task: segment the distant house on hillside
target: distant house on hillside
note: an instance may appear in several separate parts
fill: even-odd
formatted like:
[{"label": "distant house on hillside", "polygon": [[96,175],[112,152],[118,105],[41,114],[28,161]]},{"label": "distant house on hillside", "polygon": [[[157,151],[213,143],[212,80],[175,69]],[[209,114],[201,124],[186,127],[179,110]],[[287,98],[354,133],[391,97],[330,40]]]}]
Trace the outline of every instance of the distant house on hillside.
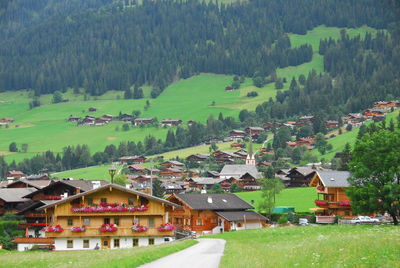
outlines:
[{"label": "distant house on hillside", "polygon": [[128,156],[120,157],[119,159],[121,164],[129,164],[127,165],[143,163],[146,161],[146,157],[142,156],[139,156],[135,155],[133,156]]},{"label": "distant house on hillside", "polygon": [[185,165],[182,163],[178,161],[173,160],[170,160],[166,161],[160,164],[162,167],[167,168],[178,168],[180,169],[184,167]]},{"label": "distant house on hillside", "polygon": [[153,124],[154,122],[154,118],[137,118],[133,120],[133,124],[136,126],[143,124],[146,125]]},{"label": "distant house on hillside", "polygon": [[208,159],[211,156],[208,154],[193,154],[189,156],[185,159],[188,161],[199,162],[197,163],[202,162]]},{"label": "distant house on hillside", "polygon": [[24,176],[24,173],[21,171],[11,170],[7,172],[6,175],[7,178],[19,179]]},{"label": "distant house on hillside", "polygon": [[245,131],[237,130],[232,130],[229,134],[230,137],[234,139],[241,139],[247,136],[247,133]]},{"label": "distant house on hillside", "polygon": [[78,122],[81,118],[82,117],[76,116],[71,116],[68,118],[68,122]]},{"label": "distant house on hillside", "polygon": [[253,165],[231,165],[229,164],[224,166],[220,173],[220,178],[230,178],[232,177],[238,179],[247,174],[251,175],[254,178],[259,178],[261,175],[257,169],[257,167]]},{"label": "distant house on hillside", "polygon": [[87,109],[89,110],[87,111],[92,112],[96,112],[97,110],[97,108],[91,107]]},{"label": "distant house on hillside", "polygon": [[179,126],[182,122],[182,120],[164,119],[166,120],[162,120],[161,123],[162,126],[166,126],[170,127],[173,126]]}]

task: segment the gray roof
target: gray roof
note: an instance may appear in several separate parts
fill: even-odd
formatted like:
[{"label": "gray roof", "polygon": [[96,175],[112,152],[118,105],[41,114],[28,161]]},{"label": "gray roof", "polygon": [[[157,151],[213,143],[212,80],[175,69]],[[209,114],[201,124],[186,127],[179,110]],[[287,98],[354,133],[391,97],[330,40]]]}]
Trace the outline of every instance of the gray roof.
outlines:
[{"label": "gray roof", "polygon": [[259,173],[256,166],[248,165],[225,165],[221,171],[220,174],[221,177],[230,177],[239,178],[243,176],[244,174],[248,173],[255,178],[258,178],[259,174]]},{"label": "gray roof", "polygon": [[260,220],[265,221],[268,219],[267,218],[260,214],[254,211],[216,211],[216,214],[220,216],[229,221],[244,221],[244,219],[247,220]]},{"label": "gray roof", "polygon": [[212,185],[220,182],[226,180],[224,179],[209,177],[198,177],[196,178],[191,178],[189,179],[199,184],[208,184]]},{"label": "gray roof", "polygon": [[[93,189],[93,182],[95,181],[90,180],[86,180],[81,179],[77,180],[61,180],[60,182],[73,187],[81,189],[83,191],[88,191]],[[101,183],[99,184],[102,186],[109,184],[110,184],[110,182],[103,180],[96,180]]]},{"label": "gray roof", "polygon": [[36,188],[2,188],[4,189],[0,189],[0,199],[4,200],[6,202],[23,202],[30,201],[30,199],[24,198],[22,197],[28,194],[37,190]]},{"label": "gray roof", "polygon": [[311,168],[307,167],[296,167],[292,169],[289,171],[293,171],[295,170],[302,174],[304,176],[306,176],[314,172],[315,172],[315,170]]},{"label": "gray roof", "polygon": [[255,208],[234,194],[227,193],[225,194],[175,194],[176,197],[193,209],[198,210],[239,210],[250,209]]},{"label": "gray roof", "polygon": [[324,186],[327,187],[348,187],[350,186],[348,180],[351,176],[351,173],[347,171],[317,171],[317,173],[321,179]]},{"label": "gray roof", "polygon": [[53,181],[48,179],[40,180],[41,179],[36,180],[22,179],[18,179],[20,180],[16,180],[8,184],[6,187],[9,187],[13,185],[14,184],[21,182],[26,184],[37,189],[41,189],[51,184],[52,182]]}]

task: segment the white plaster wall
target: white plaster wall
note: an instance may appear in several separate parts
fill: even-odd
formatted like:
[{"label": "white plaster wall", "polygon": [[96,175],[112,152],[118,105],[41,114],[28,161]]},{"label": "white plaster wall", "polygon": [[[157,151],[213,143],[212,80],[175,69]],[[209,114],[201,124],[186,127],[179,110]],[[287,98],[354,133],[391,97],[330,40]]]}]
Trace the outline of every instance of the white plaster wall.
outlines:
[{"label": "white plaster wall", "polygon": [[[56,238],[55,241],[55,250],[87,250],[94,249],[97,243],[100,248],[101,248],[101,238]],[[89,239],[89,248],[83,248],[83,240],[86,240]],[[73,248],[67,248],[67,240],[73,240]]]}]

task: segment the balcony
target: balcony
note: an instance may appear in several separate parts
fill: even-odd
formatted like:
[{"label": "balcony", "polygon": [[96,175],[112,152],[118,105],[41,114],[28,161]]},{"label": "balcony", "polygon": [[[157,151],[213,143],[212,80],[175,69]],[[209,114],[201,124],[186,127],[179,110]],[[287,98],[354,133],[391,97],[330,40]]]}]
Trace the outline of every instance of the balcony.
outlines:
[{"label": "balcony", "polygon": [[41,238],[23,237],[15,237],[14,240],[15,243],[20,243],[37,244],[54,244],[54,239],[48,238]]},{"label": "balcony", "polygon": [[351,206],[350,201],[336,201],[318,200],[314,200],[315,204],[319,207],[328,208],[350,208]]},{"label": "balcony", "polygon": [[46,232],[46,237],[56,238],[59,237],[93,237],[116,236],[139,237],[148,236],[174,236],[174,231],[158,231],[157,228],[149,228],[148,230],[141,232],[136,232],[132,231],[131,227],[118,227],[117,231],[113,232],[100,232],[100,227],[86,227],[86,231],[82,232],[72,232],[69,228],[65,228],[63,232],[59,233],[51,232]]},{"label": "balcony", "polygon": [[47,223],[19,223],[18,226],[19,229],[23,229],[35,227],[44,227],[50,225]]},{"label": "balcony", "polygon": [[329,201],[323,200],[315,200],[314,203],[319,207],[327,207],[329,205],[328,202]]},{"label": "balcony", "polygon": [[39,218],[44,217],[42,218],[46,217],[46,214],[44,213],[27,213],[26,215],[25,213],[25,218]]}]

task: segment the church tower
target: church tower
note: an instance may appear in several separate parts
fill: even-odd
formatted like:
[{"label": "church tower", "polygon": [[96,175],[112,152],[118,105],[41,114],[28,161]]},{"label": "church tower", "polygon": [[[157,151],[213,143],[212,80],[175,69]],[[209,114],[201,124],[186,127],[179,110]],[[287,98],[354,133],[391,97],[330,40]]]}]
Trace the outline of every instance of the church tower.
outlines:
[{"label": "church tower", "polygon": [[249,142],[247,150],[248,152],[246,159],[246,165],[249,165],[256,166],[255,154],[253,154],[253,151],[251,138],[250,137],[250,142]]}]

